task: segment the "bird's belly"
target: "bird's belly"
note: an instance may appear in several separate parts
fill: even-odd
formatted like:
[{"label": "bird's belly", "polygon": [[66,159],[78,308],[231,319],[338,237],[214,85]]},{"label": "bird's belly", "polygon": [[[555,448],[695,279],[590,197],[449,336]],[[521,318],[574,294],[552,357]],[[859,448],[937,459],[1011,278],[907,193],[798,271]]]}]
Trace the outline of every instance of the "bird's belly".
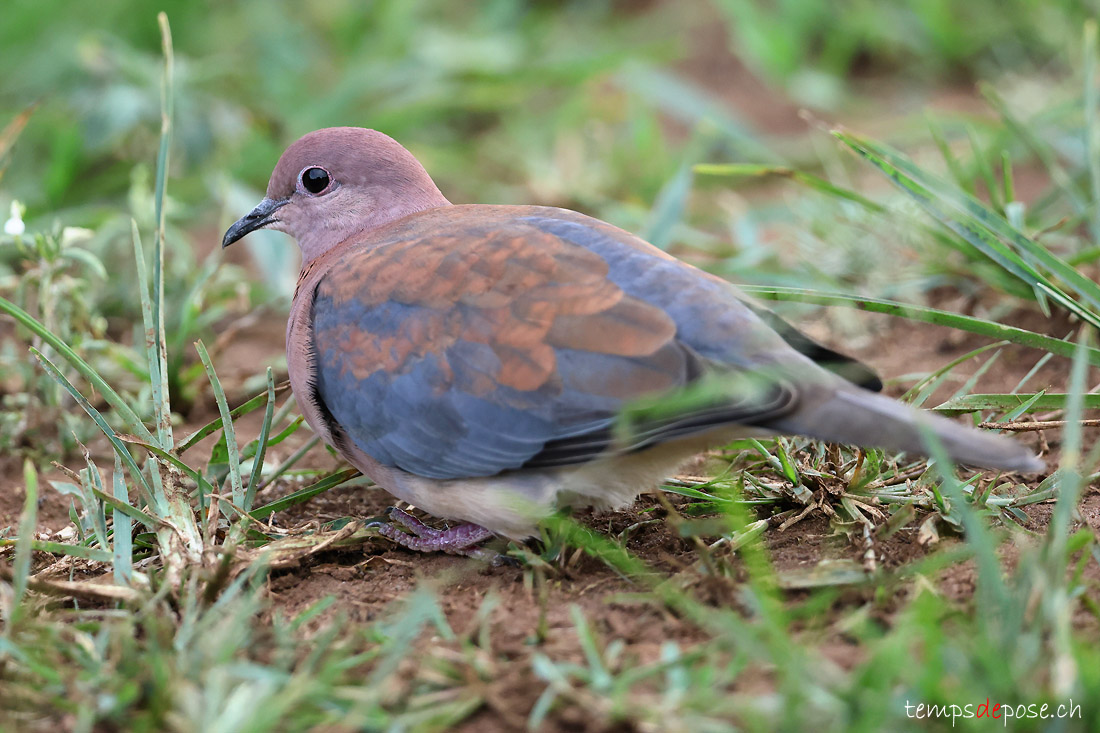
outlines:
[{"label": "bird's belly", "polygon": [[511,539],[522,540],[536,535],[539,521],[562,507],[582,508],[590,506],[603,509],[621,509],[631,505],[639,494],[654,489],[686,461],[704,450],[750,434],[763,435],[762,431],[731,427],[666,443],[635,453],[612,456],[579,465],[545,470],[511,471],[487,477],[440,480],[417,476],[394,468],[382,466],[364,455],[349,456],[353,463],[394,496],[440,518],[472,522]]}]

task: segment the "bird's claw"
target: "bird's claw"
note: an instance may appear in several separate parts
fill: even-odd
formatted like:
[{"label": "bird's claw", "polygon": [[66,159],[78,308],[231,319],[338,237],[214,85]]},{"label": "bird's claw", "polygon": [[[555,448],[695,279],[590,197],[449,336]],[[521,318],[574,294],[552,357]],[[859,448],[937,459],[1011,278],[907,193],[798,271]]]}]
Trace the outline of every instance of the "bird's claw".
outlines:
[{"label": "bird's claw", "polygon": [[[367,526],[373,527],[383,536],[408,549],[419,552],[442,552],[476,558],[488,562],[494,567],[509,564],[515,560],[477,546],[495,536],[491,531],[475,524],[467,523],[441,530],[430,527],[414,516],[396,507],[390,507],[384,513],[389,522],[378,520],[370,522]],[[398,525],[410,531],[408,532],[398,529]]]}]

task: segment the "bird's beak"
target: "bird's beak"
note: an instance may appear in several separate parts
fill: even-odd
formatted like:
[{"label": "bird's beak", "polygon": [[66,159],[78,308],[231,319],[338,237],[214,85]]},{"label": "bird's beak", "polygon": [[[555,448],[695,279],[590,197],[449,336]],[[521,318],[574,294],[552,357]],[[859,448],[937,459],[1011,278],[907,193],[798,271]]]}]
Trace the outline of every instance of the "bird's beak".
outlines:
[{"label": "bird's beak", "polygon": [[224,248],[237,241],[252,231],[263,228],[277,221],[273,215],[276,210],[289,203],[289,199],[277,200],[264,198],[252,211],[234,223],[226,232],[223,238],[222,247]]}]

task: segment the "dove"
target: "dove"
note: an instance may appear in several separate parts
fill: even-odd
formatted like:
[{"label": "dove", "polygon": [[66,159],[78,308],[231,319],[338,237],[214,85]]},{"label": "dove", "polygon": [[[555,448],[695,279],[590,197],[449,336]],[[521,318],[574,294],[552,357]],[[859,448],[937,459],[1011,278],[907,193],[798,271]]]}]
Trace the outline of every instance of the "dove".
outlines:
[{"label": "dove", "polygon": [[275,165],[263,200],[224,233],[223,248],[259,228],[285,232],[296,239],[303,259],[287,326],[286,345],[290,383],[308,426],[345,459],[396,498],[453,524],[439,530],[396,508],[378,529],[409,549],[481,556],[481,544],[495,536],[521,541],[536,534],[538,522],[561,507],[625,508],[698,453],[743,437],[794,434],[826,441],[928,455],[927,434],[934,434],[952,460],[963,464],[1019,472],[1041,472],[1044,462],[1014,441],[920,411],[879,393],[883,385],[869,368],[811,340],[727,283],[606,222],[566,209],[523,205],[452,205],[412,154],[381,131],[340,126],[311,132],[289,146]]}]

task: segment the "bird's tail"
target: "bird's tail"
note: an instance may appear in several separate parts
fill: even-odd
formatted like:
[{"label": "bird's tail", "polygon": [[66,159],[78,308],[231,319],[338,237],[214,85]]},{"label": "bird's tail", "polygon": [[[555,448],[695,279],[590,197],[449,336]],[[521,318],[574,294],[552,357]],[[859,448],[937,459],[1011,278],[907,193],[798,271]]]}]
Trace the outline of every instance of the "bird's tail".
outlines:
[{"label": "bird's tail", "polygon": [[805,406],[770,426],[782,432],[798,434],[834,442],[873,446],[925,455],[929,454],[924,432],[929,430],[937,436],[951,459],[962,464],[1019,472],[1038,472],[1045,469],[1045,463],[1023,446],[1005,437],[981,431],[924,411],[916,409],[890,398],[861,389],[842,387],[825,400]]}]

